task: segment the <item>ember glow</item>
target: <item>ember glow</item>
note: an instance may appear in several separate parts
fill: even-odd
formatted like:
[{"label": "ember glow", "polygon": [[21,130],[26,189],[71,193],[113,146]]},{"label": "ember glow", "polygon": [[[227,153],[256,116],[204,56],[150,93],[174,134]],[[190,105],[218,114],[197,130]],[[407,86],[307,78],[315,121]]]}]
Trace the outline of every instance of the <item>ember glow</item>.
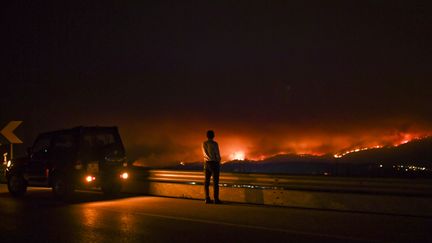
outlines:
[{"label": "ember glow", "polygon": [[383,147],[384,146],[377,145],[376,146],[363,148],[359,148],[343,152],[344,153],[339,153],[334,155],[335,158],[341,158],[349,154],[357,152],[369,150],[374,149],[378,149]]}]

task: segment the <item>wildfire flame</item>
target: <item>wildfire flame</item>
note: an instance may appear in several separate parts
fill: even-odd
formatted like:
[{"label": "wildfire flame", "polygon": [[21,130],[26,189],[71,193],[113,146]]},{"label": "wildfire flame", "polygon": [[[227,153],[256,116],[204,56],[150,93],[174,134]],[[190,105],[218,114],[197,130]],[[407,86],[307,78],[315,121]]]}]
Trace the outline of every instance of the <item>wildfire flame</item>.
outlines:
[{"label": "wildfire flame", "polygon": [[374,149],[378,149],[383,147],[385,146],[377,145],[372,147],[358,148],[351,150],[340,153],[334,155],[335,158],[341,158],[349,154],[357,152],[369,150]]},{"label": "wildfire flame", "polygon": [[232,153],[230,157],[232,161],[233,160],[245,160],[245,153],[242,151],[237,151],[233,153]]},{"label": "wildfire flame", "polygon": [[[368,147],[358,148],[346,151],[345,151],[341,153],[334,154],[334,157],[338,159],[339,158],[341,158],[349,154],[357,152],[369,150],[373,149],[377,149],[385,147],[384,145],[374,145],[376,146]],[[403,137],[402,141],[397,142],[392,145],[395,147],[397,147],[401,145],[406,144],[412,141],[422,139],[426,137],[415,137],[411,135],[407,134]]]}]

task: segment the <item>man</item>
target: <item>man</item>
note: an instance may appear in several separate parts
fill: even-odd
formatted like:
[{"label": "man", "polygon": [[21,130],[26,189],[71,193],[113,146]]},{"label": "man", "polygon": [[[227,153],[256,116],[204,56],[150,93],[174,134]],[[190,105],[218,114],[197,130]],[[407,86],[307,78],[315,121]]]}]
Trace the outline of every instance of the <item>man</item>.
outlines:
[{"label": "man", "polygon": [[208,140],[203,143],[202,147],[205,163],[204,162],[205,182],[205,203],[209,204],[213,202],[210,198],[209,193],[210,178],[213,176],[214,200],[214,204],[221,204],[221,201],[219,199],[219,183],[220,163],[221,159],[219,151],[218,143],[213,140],[215,136],[214,131],[210,130],[206,132]]}]

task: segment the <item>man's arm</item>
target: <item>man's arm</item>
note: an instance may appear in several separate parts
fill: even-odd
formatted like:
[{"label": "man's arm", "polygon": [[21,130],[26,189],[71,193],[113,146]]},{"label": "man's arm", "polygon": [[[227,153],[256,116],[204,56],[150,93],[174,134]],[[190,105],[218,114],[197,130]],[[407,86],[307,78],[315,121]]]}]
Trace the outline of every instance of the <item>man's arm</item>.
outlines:
[{"label": "man's arm", "polygon": [[207,160],[208,156],[208,154],[207,147],[205,142],[203,142],[202,145],[202,149],[204,160]]}]

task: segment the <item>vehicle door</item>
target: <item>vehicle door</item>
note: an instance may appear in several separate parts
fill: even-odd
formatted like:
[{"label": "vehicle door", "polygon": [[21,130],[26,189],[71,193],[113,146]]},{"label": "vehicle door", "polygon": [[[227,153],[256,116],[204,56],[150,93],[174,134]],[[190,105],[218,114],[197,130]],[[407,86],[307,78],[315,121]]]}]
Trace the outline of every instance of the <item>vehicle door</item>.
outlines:
[{"label": "vehicle door", "polygon": [[86,166],[85,168],[88,175],[89,174],[94,175],[98,175],[99,173],[99,168],[100,160],[102,159],[103,155],[101,152],[96,140],[95,133],[93,132],[85,131],[83,135],[82,134],[81,153],[81,158]]},{"label": "vehicle door", "polygon": [[64,133],[56,135],[53,139],[52,146],[51,160],[53,165],[53,170],[57,170],[63,172],[70,173],[77,158],[76,153],[77,144],[76,137],[73,132],[67,132],[69,133]]},{"label": "vehicle door", "polygon": [[[106,170],[111,168],[112,165],[118,166],[122,166],[122,162],[124,158],[124,150],[122,144],[117,142],[115,134],[115,130],[101,129],[96,130],[88,130],[84,132],[82,139],[82,158],[86,158],[85,159],[87,166],[87,172],[90,174],[97,174],[100,172],[106,172]],[[117,161],[117,157],[120,157],[119,161]],[[107,161],[108,158],[111,161]]]},{"label": "vehicle door", "polygon": [[48,175],[48,171],[50,163],[51,141],[51,136],[47,135],[43,135],[38,137],[33,146],[31,151],[29,163],[27,166],[26,175],[30,185],[43,185],[47,184],[48,180],[47,181]]}]

